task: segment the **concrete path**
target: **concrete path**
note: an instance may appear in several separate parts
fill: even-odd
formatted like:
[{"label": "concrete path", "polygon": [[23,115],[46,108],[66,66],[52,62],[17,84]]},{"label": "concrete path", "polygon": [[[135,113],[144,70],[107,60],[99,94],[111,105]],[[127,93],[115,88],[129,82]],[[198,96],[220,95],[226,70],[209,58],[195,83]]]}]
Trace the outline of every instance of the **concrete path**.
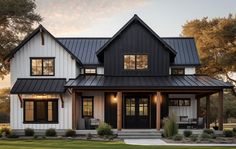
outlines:
[{"label": "concrete path", "polygon": [[125,144],[134,145],[151,145],[166,146],[219,146],[232,147],[236,146],[236,144],[181,144],[171,143],[167,143],[161,139],[126,139],[124,140]]}]

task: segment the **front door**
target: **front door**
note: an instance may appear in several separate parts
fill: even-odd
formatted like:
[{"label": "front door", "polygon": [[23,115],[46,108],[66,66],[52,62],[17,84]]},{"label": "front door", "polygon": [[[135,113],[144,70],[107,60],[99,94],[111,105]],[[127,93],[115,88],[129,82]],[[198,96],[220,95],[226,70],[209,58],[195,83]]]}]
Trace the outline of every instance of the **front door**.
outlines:
[{"label": "front door", "polygon": [[140,97],[126,96],[124,99],[124,110],[125,128],[150,128],[149,123],[149,108],[150,102],[149,97],[145,96],[144,97]]}]

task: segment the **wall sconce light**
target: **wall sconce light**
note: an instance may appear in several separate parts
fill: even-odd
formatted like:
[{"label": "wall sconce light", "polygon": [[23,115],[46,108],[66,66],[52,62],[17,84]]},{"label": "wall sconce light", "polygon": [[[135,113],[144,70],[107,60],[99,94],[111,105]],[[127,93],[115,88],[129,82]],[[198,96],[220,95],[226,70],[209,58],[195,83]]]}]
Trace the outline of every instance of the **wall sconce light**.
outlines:
[{"label": "wall sconce light", "polygon": [[116,103],[117,100],[117,93],[114,93],[114,98],[113,98]]}]

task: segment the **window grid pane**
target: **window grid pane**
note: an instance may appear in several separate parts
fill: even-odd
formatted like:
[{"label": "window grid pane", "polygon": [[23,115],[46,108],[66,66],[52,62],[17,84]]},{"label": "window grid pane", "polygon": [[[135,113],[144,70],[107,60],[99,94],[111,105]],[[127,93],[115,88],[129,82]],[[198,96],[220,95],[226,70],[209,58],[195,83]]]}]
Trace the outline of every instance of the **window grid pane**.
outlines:
[{"label": "window grid pane", "polygon": [[34,121],[34,102],[28,101],[26,102],[25,103],[25,121]]},{"label": "window grid pane", "polygon": [[140,70],[144,69],[148,69],[148,56],[146,55],[136,55],[136,69],[140,69]]},{"label": "window grid pane", "polygon": [[135,68],[135,55],[124,55],[124,69],[127,70],[134,70]]},{"label": "window grid pane", "polygon": [[91,98],[83,98],[83,117],[92,117],[93,115],[93,99]]}]

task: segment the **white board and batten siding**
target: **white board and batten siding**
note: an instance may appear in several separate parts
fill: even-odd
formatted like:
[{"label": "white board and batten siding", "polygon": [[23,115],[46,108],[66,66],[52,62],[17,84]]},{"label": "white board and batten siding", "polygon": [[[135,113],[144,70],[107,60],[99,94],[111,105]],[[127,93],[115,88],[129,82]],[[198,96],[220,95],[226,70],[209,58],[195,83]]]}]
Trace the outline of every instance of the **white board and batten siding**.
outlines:
[{"label": "white board and batten siding", "polygon": [[197,101],[194,94],[169,94],[169,98],[190,98],[191,101],[190,106],[169,106],[169,115],[173,113],[175,114],[178,119],[181,116],[188,116],[188,118],[197,118]]},{"label": "white board and batten siding", "polygon": [[[30,76],[30,57],[55,57],[55,76],[46,76],[46,78],[75,78],[79,72],[76,67],[76,60],[72,59],[71,55],[58,44],[52,37],[45,33],[44,36],[44,45],[41,44],[41,37],[39,33],[38,33],[19,50],[10,61],[11,69],[10,67],[11,77],[11,88],[17,79],[18,78],[45,78],[42,76]],[[64,97],[64,108],[61,107],[61,100],[59,100],[59,117],[58,115],[59,123],[57,124],[23,124],[23,108],[20,107],[20,102],[17,95],[11,95],[11,109],[10,113],[11,129],[22,129],[26,128],[43,129],[51,128],[62,129],[67,129],[72,127],[72,113],[71,109],[72,103],[71,95],[67,93],[63,95]]]}]

